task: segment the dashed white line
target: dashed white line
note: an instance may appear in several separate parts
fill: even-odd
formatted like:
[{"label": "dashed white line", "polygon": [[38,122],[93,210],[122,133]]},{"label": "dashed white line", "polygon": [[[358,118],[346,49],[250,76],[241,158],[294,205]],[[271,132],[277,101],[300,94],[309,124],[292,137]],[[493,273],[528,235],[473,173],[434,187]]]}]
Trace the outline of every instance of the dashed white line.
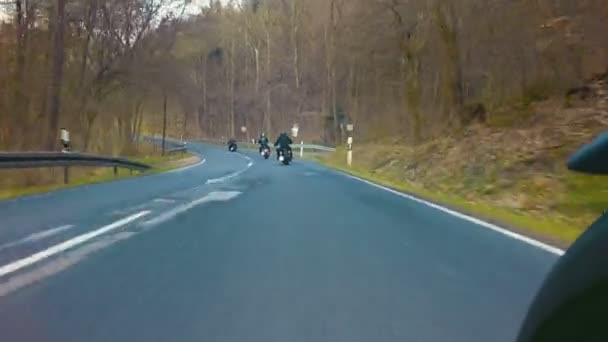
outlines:
[{"label": "dashed white line", "polygon": [[380,189],[387,191],[404,198],[420,203],[461,219],[492,230],[511,238],[518,240],[543,250],[559,256],[561,256],[566,252],[563,250],[528,237],[511,231],[506,229],[479,219],[447,208],[436,204],[389,188],[355,176],[340,172],[342,174],[347,177],[367,184]]},{"label": "dashed white line", "polygon": [[175,203],[175,200],[162,198],[158,198],[160,199],[156,199],[152,202],[157,203]]},{"label": "dashed white line", "polygon": [[0,246],[0,250],[24,244],[41,240],[61,233],[71,229],[75,227],[74,225],[66,225],[32,234],[20,240],[2,245]]},{"label": "dashed white line", "polygon": [[110,234],[100,239],[69,251],[60,257],[49,261],[38,267],[27,270],[10,277],[4,281],[0,282],[0,297],[6,296],[12,292],[63,271],[79,262],[91,254],[95,252],[108,247],[117,242],[125,240],[136,234],[132,232],[118,232],[120,233]]},{"label": "dashed white line", "polygon": [[21,269],[35,264],[62,252],[82,244],[99,236],[122,227],[139,219],[151,213],[148,211],[143,211],[122,219],[111,224],[96,230],[76,237],[61,243],[22,259],[13,262],[4,266],[0,267],[0,278],[20,270]]}]

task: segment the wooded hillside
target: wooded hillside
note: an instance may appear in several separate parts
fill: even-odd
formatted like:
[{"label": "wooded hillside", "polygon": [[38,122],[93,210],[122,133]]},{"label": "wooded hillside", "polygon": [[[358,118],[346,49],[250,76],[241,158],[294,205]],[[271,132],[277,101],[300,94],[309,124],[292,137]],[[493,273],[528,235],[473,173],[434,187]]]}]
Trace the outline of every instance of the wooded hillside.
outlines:
[{"label": "wooded hillside", "polygon": [[511,122],[530,114],[525,108],[532,102],[577,91],[588,79],[608,71],[608,3],[603,0],[572,1],[530,0],[254,0],[221,2],[212,0],[195,16],[182,15],[190,1],[166,0],[4,0],[1,7],[7,18],[0,27],[0,149],[56,149],[58,127],[68,127],[75,136],[76,149],[120,153],[130,148],[134,138],[143,132],[158,133],[162,127],[163,99],[168,99],[170,134],[210,138],[230,137],[246,138],[239,129],[246,125],[253,136],[264,130],[273,135],[298,123],[306,140],[332,144],[344,141],[344,123],[355,123],[358,142],[390,137],[403,144],[417,144],[458,130],[473,122]]}]

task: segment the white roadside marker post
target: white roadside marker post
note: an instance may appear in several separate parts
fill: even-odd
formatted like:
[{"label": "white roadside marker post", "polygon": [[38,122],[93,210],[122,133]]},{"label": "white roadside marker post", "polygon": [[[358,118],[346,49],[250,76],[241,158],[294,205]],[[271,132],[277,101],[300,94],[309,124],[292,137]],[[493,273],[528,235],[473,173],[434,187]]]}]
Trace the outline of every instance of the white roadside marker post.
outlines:
[{"label": "white roadside marker post", "polygon": [[349,136],[347,142],[347,147],[348,145],[347,152],[347,161],[348,167],[352,167],[353,157],[353,137],[352,137],[354,129],[354,125],[352,124],[348,124],[347,127],[347,131],[349,132]]},{"label": "white roadside marker post", "polygon": [[304,149],[303,144],[304,146],[304,141],[301,141],[300,152],[300,158],[303,158],[304,154]]},{"label": "white roadside marker post", "polygon": [[348,167],[350,167],[352,166],[353,156],[352,143],[353,145],[353,139],[352,137],[348,137],[348,142],[347,157],[347,161]]}]

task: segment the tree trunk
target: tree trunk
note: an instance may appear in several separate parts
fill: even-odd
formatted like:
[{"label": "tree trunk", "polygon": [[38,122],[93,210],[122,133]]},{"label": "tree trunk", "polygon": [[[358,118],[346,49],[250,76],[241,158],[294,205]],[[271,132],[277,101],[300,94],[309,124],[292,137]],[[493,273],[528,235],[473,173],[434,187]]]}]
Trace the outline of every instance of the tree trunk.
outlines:
[{"label": "tree trunk", "polygon": [[167,120],[167,95],[166,91],[164,91],[163,96],[163,117],[162,138],[162,150],[161,154],[164,156],[166,152],[166,140]]},{"label": "tree trunk", "polygon": [[25,77],[27,32],[26,15],[27,9],[23,4],[23,0],[18,0],[15,2],[16,6],[16,16],[15,20],[16,32],[16,51],[15,88],[15,93],[14,97],[15,105],[15,113],[13,114],[16,122],[16,127],[23,128],[25,127],[26,111],[26,96],[24,87]]},{"label": "tree trunk", "polygon": [[259,91],[260,83],[260,65],[259,54],[259,50],[256,46],[256,48],[254,48],[255,60],[255,67],[256,71],[255,78],[255,83],[254,87],[256,98]]},{"label": "tree trunk", "polygon": [[89,0],[89,7],[85,26],[87,30],[87,35],[84,43],[82,47],[81,60],[78,82],[78,89],[82,90],[84,84],[89,55],[89,49],[94,29],[95,30],[97,14],[96,16],[97,8],[97,4],[98,0]]},{"label": "tree trunk", "polygon": [[208,63],[208,59],[205,57],[203,60],[202,80],[203,104],[203,110],[206,116],[207,114],[208,116],[208,89],[207,85]]},{"label": "tree trunk", "polygon": [[49,128],[47,139],[47,148],[53,150],[56,145],[56,138],[59,126],[59,120],[61,105],[61,93],[63,81],[64,51],[65,12],[65,0],[57,0],[55,11],[55,29],[53,49],[51,83],[48,114]]},{"label": "tree trunk", "polygon": [[249,39],[249,35],[246,29],[244,31],[245,45],[247,53],[245,54],[244,61],[244,82],[245,86],[248,86],[250,81],[250,69],[249,52],[248,54],[251,44]]},{"label": "tree trunk", "polygon": [[[40,138],[40,145],[46,145],[47,141],[46,140],[49,133],[48,131],[48,124],[45,120],[48,112],[48,106],[50,82],[49,83],[51,65],[49,65],[51,57],[52,44],[55,28],[55,20],[49,20],[48,39],[48,44],[44,52],[43,64],[44,68],[43,74],[42,76],[40,92],[42,100],[39,108],[38,121],[42,123],[38,126],[43,133]],[[47,8],[49,18],[52,18],[54,14],[54,7],[51,2]]]},{"label": "tree trunk", "polygon": [[450,121],[454,121],[452,116],[455,111],[459,112],[464,103],[463,86],[462,88],[463,81],[462,68],[460,54],[460,48],[458,38],[458,32],[456,26],[456,18],[452,4],[448,2],[437,2],[434,10],[440,35],[446,54],[446,59],[444,69],[445,86],[447,105],[453,108],[447,108],[450,113]]},{"label": "tree trunk", "polygon": [[272,83],[271,76],[272,78],[271,65],[271,37],[270,32],[268,27],[266,27],[266,42],[267,46],[266,63],[267,83],[266,100],[265,125],[266,132],[270,133],[272,128],[271,111],[272,107],[271,96],[272,89],[271,87]]},{"label": "tree trunk", "polygon": [[329,36],[327,59],[328,84],[330,97],[330,106],[333,116],[333,122],[335,139],[335,143],[341,143],[341,127],[337,111],[336,77],[335,61],[336,55],[336,49],[335,45],[337,26],[338,21],[337,14],[336,0],[331,0],[330,5],[330,22],[331,28]]},{"label": "tree trunk", "polygon": [[298,37],[299,28],[298,15],[299,15],[298,2],[297,0],[292,0],[292,6],[291,27],[292,25],[291,34],[291,39],[293,51],[293,66],[295,82],[295,86],[298,91],[300,87],[300,79],[299,60]]},{"label": "tree trunk", "polygon": [[135,117],[133,129],[133,134],[135,138],[136,145],[139,145],[141,138],[141,134],[143,122],[144,113],[142,109],[143,107],[143,100],[142,102],[141,100],[136,102],[135,109]]},{"label": "tree trunk", "polygon": [[[93,32],[95,28],[97,15],[96,14],[98,0],[90,0],[85,26],[87,31],[86,37],[82,47],[80,67],[78,78],[78,91],[80,91],[77,110],[78,110],[77,115],[84,116],[84,120],[88,121],[85,130],[90,131],[91,129],[88,123],[89,119],[88,118],[90,114],[88,112],[87,107],[88,94],[85,85],[86,71],[89,57],[89,53]],[[85,151],[88,146],[88,138],[85,138]],[[89,132],[86,132],[85,137],[90,136]]]},{"label": "tree trunk", "polygon": [[230,44],[230,68],[229,75],[230,73],[229,80],[230,84],[229,85],[230,102],[229,106],[230,114],[230,135],[233,139],[235,136],[235,62],[234,58],[235,52],[235,43],[233,38]]}]

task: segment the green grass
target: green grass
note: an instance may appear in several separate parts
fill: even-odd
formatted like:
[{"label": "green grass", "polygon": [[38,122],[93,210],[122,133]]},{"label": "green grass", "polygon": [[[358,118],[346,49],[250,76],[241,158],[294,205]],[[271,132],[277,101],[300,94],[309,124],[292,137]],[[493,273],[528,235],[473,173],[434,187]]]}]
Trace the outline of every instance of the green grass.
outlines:
[{"label": "green grass", "polygon": [[[404,192],[412,194],[436,203],[444,205],[465,213],[505,226],[528,235],[547,240],[562,246],[567,246],[579,237],[584,226],[573,224],[572,220],[560,215],[551,216],[544,213],[535,213],[519,211],[488,204],[480,200],[470,200],[453,194],[435,190],[430,190],[409,182],[397,180],[392,174],[388,176],[359,167],[347,167],[344,162],[336,161],[334,157],[320,159],[323,164],[346,173]],[[480,192],[487,192],[498,191],[495,186],[486,186]],[[578,197],[574,197],[571,202],[578,203],[575,210],[580,210],[585,203],[578,202]],[[580,186],[581,179],[576,178],[571,181]],[[587,188],[587,184],[580,187]],[[472,186],[478,186],[477,182]]]},{"label": "green grass", "polygon": [[569,174],[565,179],[565,183],[567,187],[565,195],[560,203],[560,210],[570,215],[575,215],[584,211],[590,211],[595,213],[599,213],[608,208],[608,178],[600,176],[594,176],[574,174]]},{"label": "green grass", "polygon": [[[76,187],[89,184],[94,184],[147,175],[155,174],[182,167],[183,166],[176,166],[174,162],[184,159],[193,158],[192,154],[187,153],[183,155],[179,154],[164,156],[151,156],[132,158],[129,159],[150,165],[153,169],[142,173],[119,168],[115,176],[113,168],[70,168],[71,172],[68,185],[61,182],[52,184],[25,186],[26,187],[9,187],[5,189],[0,189],[0,200],[9,199],[24,196],[49,192],[56,190]],[[55,169],[57,173],[63,175],[63,169]]]}]

